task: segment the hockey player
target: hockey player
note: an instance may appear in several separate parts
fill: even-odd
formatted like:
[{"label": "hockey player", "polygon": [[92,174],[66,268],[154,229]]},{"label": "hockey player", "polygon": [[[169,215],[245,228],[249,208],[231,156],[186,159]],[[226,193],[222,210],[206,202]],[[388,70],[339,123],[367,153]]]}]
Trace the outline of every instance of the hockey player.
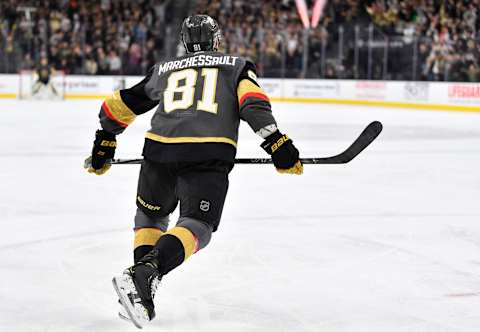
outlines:
[{"label": "hockey player", "polygon": [[54,97],[58,97],[58,93],[51,81],[51,77],[53,73],[53,70],[48,63],[48,61],[46,58],[42,58],[39,65],[36,70],[37,77],[38,77],[32,88],[32,96],[34,97],[38,95],[42,91],[46,91],[46,93],[50,92],[50,96]]},{"label": "hockey player", "polygon": [[[279,131],[271,110],[269,99],[259,85],[254,65],[241,57],[219,53],[220,32],[217,23],[208,15],[196,15],[186,18],[182,25],[181,36],[187,54],[180,58],[156,64],[142,81],[131,88],[117,91],[103,103],[99,116],[102,129],[97,131],[91,157],[87,158],[88,171],[100,175],[105,173],[110,167],[107,161],[115,156],[116,138],[137,116],[158,106],[151,122],[152,128],[147,132],[143,151],[144,161],[140,171],[136,201],[137,209],[135,219],[134,264],[120,276],[114,277],[113,282],[121,303],[132,322],[139,328],[155,316],[153,299],[160,279],[199,250],[206,247],[219,224],[228,186],[228,175],[233,167],[240,119],[246,121],[255,132],[265,140],[261,145],[272,157],[274,165],[280,173],[302,174],[303,166],[299,160],[299,152],[294,146],[291,139]],[[175,226],[167,231],[169,214],[173,212],[180,201],[180,217]]]}]

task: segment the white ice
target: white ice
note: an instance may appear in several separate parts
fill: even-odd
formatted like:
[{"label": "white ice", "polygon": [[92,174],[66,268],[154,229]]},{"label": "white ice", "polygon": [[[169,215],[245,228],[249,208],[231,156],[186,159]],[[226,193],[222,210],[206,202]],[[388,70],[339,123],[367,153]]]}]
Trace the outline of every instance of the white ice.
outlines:
[{"label": "white ice", "polygon": [[[171,332],[332,331],[480,331],[480,114],[319,105],[273,104],[281,130],[292,137],[304,157],[335,154],[344,149],[371,120],[381,120],[385,128],[378,140],[348,165],[306,166],[304,176],[279,175],[271,166],[237,165],[231,174],[229,191],[220,228],[209,246],[165,277],[156,300],[158,318],[146,329]],[[116,297],[111,285],[111,277],[130,265],[132,260],[132,231],[138,166],[116,166],[100,178],[82,170],[83,161],[90,151],[101,101],[44,102],[1,100],[0,105],[0,331],[136,331],[134,327],[118,319]],[[117,157],[139,157],[151,114],[145,114],[120,137]],[[261,140],[242,124],[238,157],[266,156],[259,146]]]}]

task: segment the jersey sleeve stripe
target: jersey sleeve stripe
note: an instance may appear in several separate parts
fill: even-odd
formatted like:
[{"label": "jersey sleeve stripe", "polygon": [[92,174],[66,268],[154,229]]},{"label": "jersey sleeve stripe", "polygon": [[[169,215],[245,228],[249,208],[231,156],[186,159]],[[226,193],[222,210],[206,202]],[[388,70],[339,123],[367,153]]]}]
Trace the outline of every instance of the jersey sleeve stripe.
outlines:
[{"label": "jersey sleeve stripe", "polygon": [[269,101],[269,99],[263,90],[248,79],[243,79],[239,84],[237,89],[237,93],[240,107],[243,103],[244,103],[246,99],[250,97],[257,98],[261,99],[265,101]]},{"label": "jersey sleeve stripe", "polygon": [[269,98],[264,94],[262,93],[258,93],[253,92],[249,93],[244,94],[240,100],[239,105],[242,106],[246,99],[251,98],[256,98],[261,99],[265,101],[269,102]]},{"label": "jersey sleeve stripe", "polygon": [[101,113],[104,113],[108,119],[112,121],[117,125],[123,128],[125,128],[129,125],[127,124],[122,122],[115,118],[111,112],[107,104],[104,102],[101,107]]},{"label": "jersey sleeve stripe", "polygon": [[105,112],[108,118],[116,122],[121,126],[125,128],[126,127],[133,122],[136,117],[136,115],[123,101],[120,95],[120,91],[115,91],[111,96],[107,97],[102,106],[102,108]]}]

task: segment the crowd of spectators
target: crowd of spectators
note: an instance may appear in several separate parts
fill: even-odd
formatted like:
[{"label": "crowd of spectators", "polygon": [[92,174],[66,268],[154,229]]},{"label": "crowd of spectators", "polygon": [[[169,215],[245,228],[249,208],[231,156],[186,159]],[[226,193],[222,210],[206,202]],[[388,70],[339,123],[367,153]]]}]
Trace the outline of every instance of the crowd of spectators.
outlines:
[{"label": "crowd of spectators", "polygon": [[[260,72],[266,76],[348,78],[401,79],[472,81],[480,81],[480,49],[480,0],[328,0],[318,27],[305,32],[293,0],[268,0],[256,2],[241,0],[199,0],[197,4],[197,12],[207,12],[218,20],[225,36],[226,51],[250,57],[256,62]],[[309,8],[313,8],[313,1],[306,1]],[[373,48],[369,52],[368,44]]]},{"label": "crowd of spectators", "polygon": [[303,58],[304,46],[302,35],[303,27],[296,10],[295,1],[286,0],[245,1],[239,0],[198,0],[196,11],[205,13],[217,19],[223,33],[223,49],[227,52],[247,57],[257,63],[258,69],[263,76],[295,76],[301,71]]},{"label": "crowd of spectators", "polygon": [[[442,80],[463,81],[480,81],[480,0],[328,0],[317,27],[305,30],[297,11],[295,0],[197,0],[193,12],[209,14],[218,20],[223,35],[222,50],[250,58],[256,63],[260,74],[267,77],[301,77]],[[170,13],[165,15],[169,0],[143,0],[137,1],[115,0],[11,0],[0,2],[0,57],[6,61],[0,61],[0,72],[16,72],[22,69],[30,69],[44,57],[56,68],[72,74],[143,74],[155,61],[162,60],[165,55],[165,27]],[[312,9],[314,0],[306,0],[307,7]]]},{"label": "crowd of spectators", "polygon": [[166,1],[157,0],[127,1],[103,0],[99,1],[91,0],[9,0],[0,2],[0,59],[0,72],[14,72],[31,69],[45,57],[56,70],[62,70],[69,74],[141,74],[154,63],[164,46],[164,26]]},{"label": "crowd of spectators", "polygon": [[412,0],[408,1],[388,0],[377,0],[367,4],[367,10],[372,17],[374,23],[389,35],[401,35],[406,37],[415,36],[420,39],[419,52],[418,70],[422,79],[428,80],[479,81],[480,50],[479,46],[480,34],[480,0]]}]

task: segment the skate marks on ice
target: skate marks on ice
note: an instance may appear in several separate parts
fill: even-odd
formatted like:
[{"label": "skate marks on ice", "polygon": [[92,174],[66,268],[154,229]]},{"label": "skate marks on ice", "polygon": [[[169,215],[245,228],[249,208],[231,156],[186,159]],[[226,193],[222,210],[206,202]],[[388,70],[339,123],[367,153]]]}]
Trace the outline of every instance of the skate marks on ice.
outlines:
[{"label": "skate marks on ice", "polygon": [[125,228],[118,228],[114,229],[111,229],[99,231],[93,231],[78,233],[74,233],[62,235],[51,237],[47,237],[40,239],[28,241],[13,243],[5,245],[0,245],[0,250],[12,250],[19,249],[23,247],[29,247],[33,245],[50,244],[57,241],[64,242],[62,241],[68,242],[71,240],[81,239],[84,238],[87,240],[92,237],[108,235],[118,232],[125,232]]},{"label": "skate marks on ice", "polygon": [[[299,218],[301,222],[297,224],[296,230],[289,232],[289,245],[283,244],[279,251],[279,244],[286,233],[271,234],[270,239],[259,248],[248,249],[244,257],[253,257],[256,263],[252,265],[262,277],[252,281],[251,285],[264,282],[272,293],[278,295],[283,308],[287,308],[293,320],[297,317],[316,329],[338,331],[399,331],[408,330],[437,331],[475,331],[480,319],[473,308],[480,303],[475,297],[463,302],[453,301],[444,295],[451,293],[470,293],[480,288],[480,269],[472,264],[478,257],[478,250],[452,235],[450,223],[454,220],[457,224],[472,225],[478,216],[451,218],[455,216],[394,216],[384,217],[346,216],[329,217],[321,215],[310,219],[300,216],[284,216],[283,223],[290,218]],[[313,233],[318,232],[316,236],[304,238],[305,232]],[[310,252],[301,251],[300,247],[311,248]],[[296,245],[295,237],[302,241],[300,246]],[[289,266],[288,272],[284,272],[281,266]],[[437,225],[434,229],[428,225],[433,222]],[[298,324],[297,329],[306,331]],[[294,304],[301,302],[297,309]],[[289,292],[281,287],[295,291]]]},{"label": "skate marks on ice", "polygon": [[44,238],[40,240],[17,243],[4,246],[0,251],[1,261],[0,266],[4,279],[22,286],[14,292],[5,288],[0,289],[0,297],[8,300],[9,306],[0,304],[0,330],[11,331],[111,331],[121,329],[124,325],[113,318],[116,314],[114,305],[116,298],[109,288],[110,271],[103,269],[103,265],[109,266],[112,259],[104,259],[103,252],[110,256],[110,249],[114,244],[125,240],[120,234],[130,234],[129,230],[112,229],[94,232],[89,232]]},{"label": "skate marks on ice", "polygon": [[[472,244],[480,251],[480,231],[478,230],[474,232],[465,228],[460,227],[456,226],[452,226],[450,231],[453,236],[460,241]],[[476,291],[469,290],[469,291],[464,290],[445,294],[446,297],[456,298],[471,297],[480,297],[480,284]],[[469,261],[470,264],[475,267],[477,272],[473,275],[480,279],[480,259],[471,257]],[[471,268],[470,268],[469,271],[476,270]]]},{"label": "skate marks on ice", "polygon": [[[227,228],[212,241],[212,247],[194,257],[178,271],[166,276],[156,302],[162,313],[152,324],[154,328],[163,327],[173,331],[352,331],[360,331],[368,326],[371,331],[394,330],[471,331],[474,325],[442,317],[441,313],[453,301],[462,301],[461,296],[442,300],[445,294],[464,294],[478,289],[478,274],[471,271],[471,266],[464,262],[456,262],[453,255],[444,259],[435,252],[428,252],[428,236],[435,240],[440,236],[447,239],[445,252],[470,241],[478,242],[480,238],[468,228],[448,226],[452,217],[428,216],[320,215],[282,216],[285,223],[297,218],[296,228],[288,232],[289,242],[282,241],[287,237],[286,229],[271,227],[278,224],[278,216],[261,218],[260,228],[252,234],[249,229],[226,218],[225,224],[234,225],[233,229]],[[127,329],[128,324],[116,319],[116,299],[110,285],[111,271],[118,271],[129,264],[130,258],[129,246],[130,230],[115,229],[98,234],[81,234],[55,238],[53,242],[42,240],[29,244],[21,243],[22,248],[39,252],[52,252],[59,246],[63,249],[56,264],[45,263],[50,273],[60,270],[62,275],[54,285],[63,291],[80,290],[73,299],[76,309],[68,313],[74,317],[82,317],[82,322],[73,317],[74,327],[66,328],[68,322],[55,322],[51,319],[39,318],[38,323],[52,331],[67,330],[71,331],[100,330]],[[441,230],[430,230],[414,228],[418,221],[427,222],[440,219]],[[449,308],[454,316],[461,317],[464,305]],[[274,232],[260,245],[254,245],[269,232]],[[249,234],[237,239],[234,234]],[[473,221],[476,217],[459,218]],[[477,258],[473,253],[470,262]],[[253,223],[260,218],[250,218]],[[390,329],[395,323],[398,329]],[[470,301],[466,305],[475,305]]]},{"label": "skate marks on ice", "polygon": [[[321,281],[323,272],[327,270],[334,271],[327,267],[323,269],[318,267],[331,261],[334,265],[340,260],[340,268],[333,273],[332,279],[337,273],[344,274],[349,268],[355,270],[355,265],[374,263],[377,258],[387,255],[391,250],[375,247],[361,258],[353,259],[344,255],[341,259],[331,259],[334,252],[358,252],[357,245],[352,246],[350,241],[342,241],[337,235],[323,234],[313,239],[303,241],[302,246],[312,249],[311,245],[317,240],[322,243],[320,252],[328,252],[319,257],[310,249],[310,254],[293,244],[285,245],[281,239],[287,235],[280,229],[280,233],[274,232],[271,241],[266,241],[260,246],[255,246],[256,238],[249,237],[224,247],[220,235],[214,247],[208,252],[210,265],[220,267],[214,271],[203,268],[202,262],[190,262],[202,277],[196,299],[202,303],[202,307],[209,308],[210,322],[200,324],[207,330],[220,331],[227,327],[236,331],[318,331],[320,327],[328,326],[327,322],[337,320],[325,313],[325,306],[335,307],[336,299],[332,299],[332,303],[326,302],[322,290],[324,286]],[[183,284],[182,280],[170,280],[165,291],[169,292],[174,283]],[[190,320],[191,314],[176,318],[186,326],[185,320]],[[172,310],[177,317],[182,311]],[[239,234],[249,234],[241,228]],[[181,279],[185,271],[175,277]],[[177,324],[172,321],[172,327]],[[227,233],[226,239],[231,238]],[[178,304],[180,308],[185,304]],[[330,287],[327,283],[324,287]],[[170,302],[164,302],[168,306]],[[332,249],[328,250],[330,244]]]},{"label": "skate marks on ice", "polygon": [[455,293],[447,294],[444,296],[450,297],[454,297],[452,298],[459,297],[473,297],[480,296],[480,292],[472,292],[468,293],[468,292],[466,293]]}]

